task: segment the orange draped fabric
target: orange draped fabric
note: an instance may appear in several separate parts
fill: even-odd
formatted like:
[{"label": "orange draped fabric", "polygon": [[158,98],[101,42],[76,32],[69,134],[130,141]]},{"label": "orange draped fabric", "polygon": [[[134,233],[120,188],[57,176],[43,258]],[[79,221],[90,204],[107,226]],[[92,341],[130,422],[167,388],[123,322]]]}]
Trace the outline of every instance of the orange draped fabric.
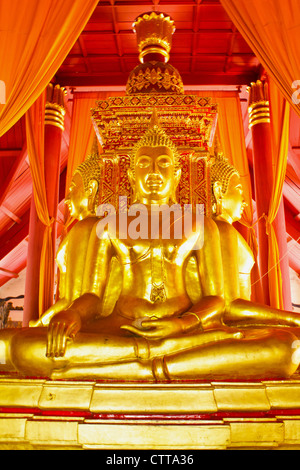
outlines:
[{"label": "orange draped fabric", "polygon": [[36,209],[39,218],[45,227],[44,232],[41,256],[40,265],[40,280],[39,303],[39,314],[41,315],[49,305],[53,304],[53,299],[49,299],[48,296],[51,295],[51,291],[48,287],[54,275],[53,268],[53,259],[54,255],[52,245],[52,239],[51,235],[54,220],[50,219],[48,210],[45,184],[44,161],[44,120],[46,96],[43,92],[38,99],[30,108],[26,113],[26,127],[27,145],[33,185],[33,191]]},{"label": "orange draped fabric", "polygon": [[[300,43],[299,39],[300,35],[300,27],[299,0],[220,0],[222,5],[237,28],[274,81],[286,99],[294,109],[299,116],[300,114],[300,92],[295,91],[300,85]],[[294,81],[299,81],[298,86],[293,85]]]},{"label": "orange draped fabric", "polygon": [[289,125],[290,107],[274,82],[270,79],[269,95],[270,101],[271,121],[272,143],[273,185],[267,220],[268,242],[268,268],[269,284],[270,302],[273,307],[284,309],[284,305],[282,291],[282,278],[280,266],[280,259],[276,233],[274,226],[274,221],[281,203],[283,186],[286,172],[289,138]]},{"label": "orange draped fabric", "polygon": [[97,5],[98,0],[13,0],[5,1],[1,0],[0,5],[0,80],[5,83],[6,91],[6,104],[0,104],[0,137],[9,130],[25,113],[41,94],[53,77],[72,47]]}]

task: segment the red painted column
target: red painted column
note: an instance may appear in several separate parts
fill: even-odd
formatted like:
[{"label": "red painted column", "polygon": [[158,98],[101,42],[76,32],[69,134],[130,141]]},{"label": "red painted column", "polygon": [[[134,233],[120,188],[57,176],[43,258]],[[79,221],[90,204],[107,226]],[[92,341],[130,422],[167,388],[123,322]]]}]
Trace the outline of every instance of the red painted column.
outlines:
[{"label": "red painted column", "polygon": [[[257,210],[258,228],[258,258],[264,301],[267,305],[270,305],[268,269],[268,236],[266,228],[266,218],[268,214],[273,184],[273,177],[272,142],[270,116],[269,99],[267,85],[259,81],[252,83],[249,89],[249,128],[251,126],[253,146],[253,161],[255,192],[255,197]],[[282,278],[282,289],[284,304],[284,308],[288,310],[292,309],[288,265],[288,260],[286,254],[287,248],[285,218],[283,202],[281,202],[274,224],[275,231],[278,245]]]},{"label": "red painted column", "polygon": [[[59,198],[60,157],[62,133],[64,129],[64,117],[65,113],[64,106],[64,102],[65,90],[58,85],[54,86],[49,83],[47,91],[47,97],[45,113],[45,128],[44,161],[45,181],[49,218],[53,220],[52,229],[52,244],[53,258],[48,262],[52,264],[54,274],[55,272],[55,259],[57,232],[57,213]],[[52,278],[45,307],[48,308],[53,304],[54,298],[54,277]]]},{"label": "red painted column", "polygon": [[[55,267],[55,257],[57,226],[56,220],[59,194],[60,159],[61,143],[64,121],[64,101],[65,91],[58,85],[54,86],[50,83],[47,88],[47,95],[45,115],[44,156],[44,165],[45,183],[49,215],[50,219],[53,218],[52,231],[53,259],[49,260]],[[23,321],[23,326],[27,326],[31,320],[37,320],[39,316],[39,296],[40,284],[39,280],[40,272],[40,261],[44,231],[44,226],[38,217],[33,196],[32,195],[29,230],[25,291]],[[46,301],[46,308],[48,308],[53,304],[54,292],[54,277],[53,277]]]},{"label": "red painted column", "polygon": [[28,250],[27,255],[27,261],[25,285],[24,307],[23,316],[23,320],[22,324],[26,328],[31,320],[37,320],[39,317],[39,282],[40,260],[43,238],[44,226],[38,217],[34,200],[34,196],[32,195],[31,201],[29,225]]},{"label": "red painted column", "polygon": [[268,214],[273,182],[271,139],[270,114],[267,88],[259,81],[251,84],[249,91],[249,127],[251,128],[253,145],[253,163],[256,207],[257,211],[258,227],[258,259],[264,303],[270,305],[268,271],[268,236],[266,230],[266,217]]}]

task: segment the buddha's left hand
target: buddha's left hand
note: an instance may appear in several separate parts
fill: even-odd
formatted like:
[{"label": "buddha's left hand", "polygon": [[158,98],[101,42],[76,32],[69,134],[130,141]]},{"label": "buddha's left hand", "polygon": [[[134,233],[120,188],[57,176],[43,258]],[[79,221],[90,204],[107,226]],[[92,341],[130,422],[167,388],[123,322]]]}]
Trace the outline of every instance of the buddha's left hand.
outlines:
[{"label": "buddha's left hand", "polygon": [[182,321],[178,318],[166,318],[162,319],[153,319],[145,320],[141,322],[140,327],[132,325],[124,325],[120,327],[123,329],[125,329],[137,335],[150,339],[159,339],[177,335],[178,334],[182,333]]},{"label": "buddha's left hand", "polygon": [[74,310],[69,309],[58,313],[52,317],[49,324],[47,334],[47,340],[46,357],[60,357],[64,356],[68,339],[74,339],[81,326],[81,319],[79,314]]}]

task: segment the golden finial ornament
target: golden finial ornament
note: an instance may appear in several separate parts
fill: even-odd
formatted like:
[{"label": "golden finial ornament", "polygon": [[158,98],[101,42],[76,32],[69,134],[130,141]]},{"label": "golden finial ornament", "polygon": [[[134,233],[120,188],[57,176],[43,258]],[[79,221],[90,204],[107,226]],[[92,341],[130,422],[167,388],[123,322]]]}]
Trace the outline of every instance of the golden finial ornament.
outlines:
[{"label": "golden finial ornament", "polygon": [[169,15],[163,13],[151,11],[138,16],[133,24],[133,29],[136,34],[139,53],[139,59],[141,64],[152,59],[145,60],[145,56],[156,54],[163,56],[164,62],[168,62],[172,43],[172,36],[175,31],[175,27],[174,22]]},{"label": "golden finial ornament", "polygon": [[172,36],[175,30],[174,22],[169,15],[157,12],[149,12],[138,16],[133,24],[133,31],[136,33],[140,64],[131,72],[127,84],[126,90],[127,94],[150,93],[170,93],[183,94],[184,92],[182,80],[178,71],[173,66],[169,64],[170,52],[172,44]]}]

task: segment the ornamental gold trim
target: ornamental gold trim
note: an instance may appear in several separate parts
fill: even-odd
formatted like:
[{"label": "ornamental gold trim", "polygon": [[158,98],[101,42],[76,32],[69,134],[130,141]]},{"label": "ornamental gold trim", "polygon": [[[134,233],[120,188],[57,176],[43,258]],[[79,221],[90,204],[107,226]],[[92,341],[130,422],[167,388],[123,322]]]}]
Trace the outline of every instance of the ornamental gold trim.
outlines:
[{"label": "ornamental gold trim", "polygon": [[249,112],[250,117],[253,117],[259,114],[265,113],[266,114],[270,114],[270,111],[268,107],[263,107],[253,110],[250,114]]},{"label": "ornamental gold trim", "polygon": [[166,16],[162,13],[157,13],[153,11],[154,12],[144,14],[139,16],[138,17],[133,23],[133,28],[134,28],[142,22],[144,21],[157,20],[162,20],[163,22],[167,22],[175,30],[174,21],[175,20],[172,20],[170,16]]},{"label": "ornamental gold trim", "polygon": [[64,131],[64,125],[59,122],[60,121],[53,120],[49,120],[45,119],[45,125],[51,125],[55,127],[57,127],[61,130]]},{"label": "ornamental gold trim", "polygon": [[156,108],[161,125],[168,135],[172,137],[176,146],[181,149],[186,148],[197,148],[202,150],[207,149],[215,133],[218,110],[217,104],[212,102],[211,98],[191,95],[162,92],[128,94],[121,97],[114,97],[96,102],[96,107],[91,110],[92,121],[99,140],[105,152],[117,149],[132,149],[135,144],[142,136],[148,128],[153,109]]},{"label": "ornamental gold trim", "polygon": [[164,56],[167,63],[169,60],[169,55],[168,51],[164,48],[152,46],[152,47],[143,48],[139,55],[139,59],[141,63],[144,63],[144,57],[149,54],[160,54]]},{"label": "ornamental gold trim", "polygon": [[269,101],[268,84],[258,80],[256,82],[252,82],[250,87],[248,87],[249,97],[248,111],[249,115],[249,129],[258,124],[265,123],[270,123],[270,112]]},{"label": "ornamental gold trim", "polygon": [[250,123],[249,126],[250,129],[254,126],[258,124],[265,123],[270,123],[270,118],[260,118],[262,119],[258,119]]},{"label": "ornamental gold trim", "polygon": [[66,94],[66,90],[58,85],[53,86],[51,82],[47,87],[46,94],[45,117],[45,125],[52,125],[64,131],[64,118],[65,114],[64,99]]},{"label": "ornamental gold trim", "polygon": [[[143,64],[143,57],[150,52],[148,47],[154,46],[157,52],[164,55],[166,63],[169,59],[169,53],[171,49],[172,41],[172,36],[175,30],[174,21],[168,16],[162,13],[151,12],[139,16],[133,24],[133,30],[136,34],[139,53],[139,59]],[[159,50],[156,48],[159,47]]]},{"label": "ornamental gold trim", "polygon": [[140,52],[142,52],[144,48],[148,47],[149,46],[153,46],[157,45],[166,50],[166,52],[170,52],[171,48],[170,40],[169,42],[165,37],[164,39],[159,37],[154,36],[150,36],[150,37],[143,39],[145,40],[140,40],[138,46]]},{"label": "ornamental gold trim", "polygon": [[162,88],[168,91],[177,93],[178,94],[183,94],[184,90],[183,85],[181,79],[174,73],[170,73],[167,68],[164,72],[160,67],[151,69],[147,66],[146,70],[141,70],[136,74],[133,72],[129,78],[127,84],[126,90],[127,94],[137,93],[150,87],[156,85],[158,89]]},{"label": "ornamental gold trim", "polygon": [[53,103],[46,103],[45,116],[45,125],[53,125],[60,128],[60,129],[64,130],[64,119],[65,111],[63,108],[56,106],[55,107]]},{"label": "ornamental gold trim", "polygon": [[269,101],[267,100],[259,100],[261,101],[254,102],[250,105],[248,107],[248,112],[250,113],[256,109],[257,108],[268,108],[269,110]]},{"label": "ornamental gold trim", "polygon": [[249,128],[252,128],[254,125],[262,123],[270,123],[270,114],[269,101],[261,100],[259,101],[254,103],[248,108],[249,112]]}]

